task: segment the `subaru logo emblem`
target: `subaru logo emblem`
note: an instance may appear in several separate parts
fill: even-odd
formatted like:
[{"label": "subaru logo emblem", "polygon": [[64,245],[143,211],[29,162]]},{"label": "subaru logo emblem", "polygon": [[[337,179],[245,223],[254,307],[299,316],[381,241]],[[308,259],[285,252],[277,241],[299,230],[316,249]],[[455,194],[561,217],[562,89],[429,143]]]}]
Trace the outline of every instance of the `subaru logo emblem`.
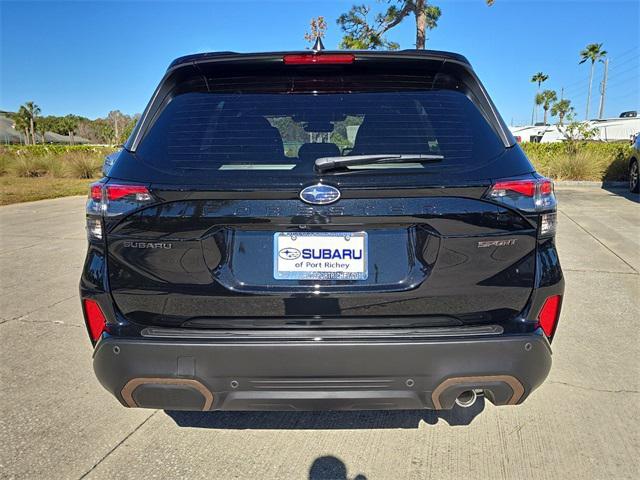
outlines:
[{"label": "subaru logo emblem", "polygon": [[327,185],[317,184],[304,188],[299,195],[301,200],[307,203],[322,205],[329,204],[337,201],[340,197],[340,192],[337,188]]},{"label": "subaru logo emblem", "polygon": [[300,257],[301,253],[299,249],[293,248],[284,248],[279,251],[279,255],[281,259],[288,260],[294,260]]}]

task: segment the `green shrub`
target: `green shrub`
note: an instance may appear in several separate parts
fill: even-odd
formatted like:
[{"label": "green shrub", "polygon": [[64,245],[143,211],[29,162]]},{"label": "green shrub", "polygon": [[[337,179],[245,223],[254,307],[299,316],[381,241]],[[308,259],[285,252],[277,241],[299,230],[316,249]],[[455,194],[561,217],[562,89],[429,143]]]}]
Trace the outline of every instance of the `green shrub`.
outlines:
[{"label": "green shrub", "polygon": [[571,152],[568,144],[563,142],[556,143],[524,143],[520,145],[536,168],[542,174],[557,179],[605,181],[626,180],[628,176],[627,167],[627,160],[631,154],[631,147],[626,143],[582,142],[578,144],[576,155]]}]

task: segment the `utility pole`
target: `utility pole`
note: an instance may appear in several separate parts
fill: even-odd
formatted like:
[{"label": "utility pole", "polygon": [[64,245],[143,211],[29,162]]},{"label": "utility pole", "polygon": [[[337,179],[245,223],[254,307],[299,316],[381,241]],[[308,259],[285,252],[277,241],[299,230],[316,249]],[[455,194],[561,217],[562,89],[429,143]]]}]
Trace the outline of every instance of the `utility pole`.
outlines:
[{"label": "utility pole", "polygon": [[534,104],[531,117],[531,125],[533,125],[535,124],[534,117],[535,116],[537,112],[536,111],[535,96],[534,99]]},{"label": "utility pole", "polygon": [[600,86],[600,94],[601,92],[599,111],[599,119],[603,118],[605,104],[606,90],[607,79],[608,73],[608,69],[609,59],[607,58],[604,62],[604,72],[603,79]]}]

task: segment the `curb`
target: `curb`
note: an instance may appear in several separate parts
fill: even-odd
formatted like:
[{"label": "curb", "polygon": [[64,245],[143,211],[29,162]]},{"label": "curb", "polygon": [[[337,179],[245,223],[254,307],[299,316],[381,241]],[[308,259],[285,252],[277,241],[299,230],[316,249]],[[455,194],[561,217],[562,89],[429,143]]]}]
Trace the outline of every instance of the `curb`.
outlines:
[{"label": "curb", "polygon": [[628,186],[628,182],[622,181],[572,181],[566,180],[564,181],[554,181],[554,185],[557,187],[587,187],[610,188],[624,188]]}]

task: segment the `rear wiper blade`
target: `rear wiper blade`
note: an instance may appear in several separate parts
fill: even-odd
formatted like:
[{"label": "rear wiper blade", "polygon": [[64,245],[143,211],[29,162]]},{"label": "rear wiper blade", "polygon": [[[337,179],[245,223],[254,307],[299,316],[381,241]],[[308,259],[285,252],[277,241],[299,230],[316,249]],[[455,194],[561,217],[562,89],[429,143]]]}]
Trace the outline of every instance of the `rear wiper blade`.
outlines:
[{"label": "rear wiper blade", "polygon": [[444,155],[430,154],[375,154],[371,155],[336,156],[330,157],[321,157],[315,160],[315,169],[319,172],[324,172],[329,170],[342,168],[350,166],[363,165],[381,163],[385,163],[438,162],[444,159]]}]

